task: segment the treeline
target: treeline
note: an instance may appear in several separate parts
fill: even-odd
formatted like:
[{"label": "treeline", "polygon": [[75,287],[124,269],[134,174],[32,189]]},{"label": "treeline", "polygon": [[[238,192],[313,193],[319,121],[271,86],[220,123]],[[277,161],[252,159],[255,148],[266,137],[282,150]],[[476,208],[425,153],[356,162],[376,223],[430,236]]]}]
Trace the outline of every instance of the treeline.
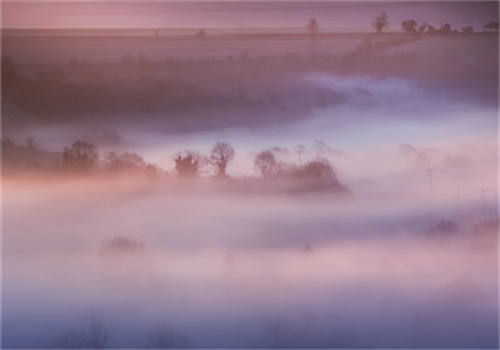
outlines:
[{"label": "treeline", "polygon": [[[408,19],[401,22],[401,31],[407,33],[430,34],[439,34],[443,35],[452,34],[472,34],[475,32],[472,26],[468,25],[458,29],[453,29],[449,23],[445,23],[438,27],[428,24],[425,21],[419,24],[415,19]],[[378,33],[382,33],[388,29],[390,23],[386,12],[382,12],[374,18],[374,20],[371,24],[372,28]],[[320,24],[316,17],[309,18],[305,27],[307,33],[312,37],[316,37],[320,32]],[[477,33],[490,33],[498,32],[499,25],[498,20],[492,20],[483,25],[483,31]],[[199,29],[194,35],[199,39],[205,39],[207,36],[205,29]],[[155,36],[159,36],[159,31],[155,29]]]},{"label": "treeline", "polygon": [[[38,148],[31,137],[27,139],[24,145],[15,144],[11,139],[7,138],[2,141],[2,168],[4,173],[30,171],[51,171],[55,173],[74,175],[87,176],[94,174],[126,174],[145,175],[151,178],[161,178],[170,174],[159,166],[145,161],[139,154],[132,152],[119,152],[111,151],[101,156],[94,144],[84,141],[76,141],[59,152],[51,152]],[[256,153],[254,160],[254,166],[262,179],[271,180],[278,180],[282,179],[308,181],[325,185],[340,191],[345,191],[344,187],[339,181],[333,166],[327,158],[319,155],[340,151],[333,150],[323,142],[317,140],[314,145],[318,155],[315,159],[302,163],[302,158],[305,152],[305,146],[299,144],[295,151],[299,156],[299,165],[293,162],[280,160],[280,155],[290,153],[286,148],[276,147]],[[192,150],[179,151],[173,158],[175,173],[171,174],[179,178],[189,178],[212,177],[220,179],[229,179],[227,168],[234,159],[236,151],[228,142],[218,142],[212,147],[208,156]]]},{"label": "treeline", "polygon": [[[419,24],[416,20],[412,19],[402,20],[401,25],[401,31],[405,33],[418,34],[438,34],[442,35],[455,34],[473,34],[475,29],[471,26],[466,26],[459,29],[453,29],[449,23],[445,23],[438,27],[428,24],[425,21]],[[374,17],[374,21],[370,24],[376,32],[380,34],[387,30],[390,24],[388,16],[385,11]],[[318,20],[314,17],[312,17],[308,20],[306,28],[309,34],[314,37],[320,32],[320,28]],[[482,33],[494,33],[498,32],[499,24],[498,20],[493,20],[484,24]]]},{"label": "treeline", "polygon": [[87,116],[96,113],[112,114],[142,112],[152,112],[168,108],[173,110],[200,103],[209,99],[195,85],[184,82],[170,82],[161,78],[154,78],[146,74],[130,69],[130,62],[124,61],[121,65],[123,72],[118,72],[114,77],[110,77],[109,72],[95,68],[96,66],[73,60],[68,68],[63,65],[56,65],[51,69],[39,72],[33,77],[20,73],[13,61],[6,57],[2,57],[2,95],[4,99],[25,111],[37,115],[42,115],[46,119],[55,119],[62,114],[83,115]]},{"label": "treeline", "polygon": [[[302,110],[322,106],[335,105],[343,102],[343,96],[319,86],[292,86],[283,79],[291,67],[283,67],[278,70],[267,67],[271,62],[274,66],[283,64],[268,58],[255,59],[243,53],[238,57],[229,57],[223,62],[206,60],[151,62],[145,55],[135,56],[126,54],[120,62],[108,63],[89,63],[84,60],[74,59],[67,63],[56,63],[40,66],[39,70],[33,74],[24,72],[23,67],[7,57],[2,57],[2,94],[4,105],[8,103],[42,121],[54,122],[67,119],[68,115],[72,118],[81,118],[90,119],[110,116],[124,118],[136,116],[138,113],[152,115],[162,114],[175,115],[182,113],[196,111],[206,113],[212,110],[243,110],[262,109],[278,111],[284,109]],[[285,64],[292,67],[297,62],[290,62]],[[258,80],[251,78],[258,76]]]}]

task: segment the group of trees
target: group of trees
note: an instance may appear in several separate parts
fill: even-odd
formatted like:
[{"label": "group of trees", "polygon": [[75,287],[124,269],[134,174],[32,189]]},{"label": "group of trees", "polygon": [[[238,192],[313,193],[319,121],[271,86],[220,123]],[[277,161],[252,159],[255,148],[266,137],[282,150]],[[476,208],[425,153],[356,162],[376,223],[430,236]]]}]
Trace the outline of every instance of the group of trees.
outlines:
[{"label": "group of trees", "polygon": [[125,152],[119,153],[111,151],[101,159],[98,153],[97,147],[91,143],[83,141],[76,141],[70,146],[63,149],[61,156],[61,166],[63,170],[80,173],[87,173],[97,168],[101,165],[104,170],[117,173],[120,172],[142,172],[152,176],[160,170],[155,165],[146,163],[140,155],[132,152]]},{"label": "group of trees", "polygon": [[[16,153],[23,151],[25,162],[27,168],[34,169],[27,164],[33,164],[37,162],[39,154],[51,153],[55,168],[66,172],[78,174],[86,174],[97,171],[103,171],[109,173],[126,173],[145,174],[149,176],[155,176],[161,174],[162,170],[155,165],[148,163],[138,154],[131,152],[119,152],[111,151],[100,157],[97,147],[93,144],[85,141],[75,141],[69,146],[63,148],[62,153],[50,152],[39,149],[31,138],[28,138],[24,146],[15,144],[11,139],[5,139],[2,143],[4,149],[13,148],[10,158],[16,158]],[[318,158],[302,164],[302,160],[307,151],[305,145],[300,145],[294,148],[293,152],[298,156],[299,164],[292,162],[280,160],[280,157],[288,157],[292,154],[288,148],[276,147],[256,153],[254,159],[254,167],[263,179],[307,179],[338,184],[337,176],[333,167],[326,156],[339,152],[326,145],[324,142],[317,140],[312,146]],[[217,178],[228,178],[227,169],[234,158],[236,153],[235,149],[227,142],[217,142],[211,149],[207,156],[195,151],[187,150],[178,153],[174,156],[175,170],[178,177],[183,178],[196,178],[208,172]],[[36,169],[51,168],[46,161],[44,168],[41,163]],[[9,167],[10,163],[4,163],[4,170]],[[24,154],[31,150],[31,156]]]},{"label": "group of trees", "polygon": [[[413,19],[403,20],[401,24],[402,31],[406,33],[417,33],[422,34],[426,33],[431,34],[444,34],[459,33],[459,30],[453,30],[448,22],[444,24],[439,28],[437,28],[424,22],[420,26],[417,21]],[[388,29],[390,24],[386,12],[383,12],[376,16],[372,24],[372,26],[378,34],[382,33]],[[307,31],[311,36],[315,36],[319,31],[319,26],[318,21],[315,17],[311,17],[308,21],[307,26]],[[488,31],[498,32],[498,20],[494,20],[487,23],[483,26],[485,32],[490,32]],[[462,34],[472,34],[475,29],[471,26],[466,26],[461,29]]]},{"label": "group of trees", "polygon": [[[296,163],[279,161],[272,150],[267,150],[257,153],[254,159],[254,164],[260,173],[262,177],[267,179],[274,178],[285,178],[320,181],[328,183],[336,186],[340,189],[344,189],[338,180],[336,173],[331,163],[327,158],[321,157],[311,161],[309,161],[302,165],[296,165]],[[300,149],[296,149],[300,158],[301,156]]]},{"label": "group of trees", "polygon": [[[410,33],[433,33],[435,34],[440,33],[447,34],[447,33],[458,32],[451,30],[450,24],[446,23],[440,28],[436,28],[423,22],[419,27],[418,22],[412,19],[409,19],[402,21],[401,25],[403,32]],[[381,33],[389,28],[389,21],[386,12],[383,12],[376,16],[372,25],[377,33]],[[319,24],[316,17],[310,17],[307,22],[306,29],[310,36],[315,37],[319,31]],[[498,31],[498,21],[494,20],[485,24],[483,28],[486,31]],[[196,37],[202,39],[206,38],[207,35],[205,29],[199,29],[196,33]],[[461,29],[462,34],[470,34],[474,32],[474,28],[471,26],[466,26]]]},{"label": "group of trees", "polygon": [[[343,187],[338,180],[335,170],[328,159],[323,157],[298,165],[292,162],[279,161],[277,154],[285,153],[284,149],[275,147],[269,150],[265,150],[257,153],[254,158],[254,166],[263,179],[281,179],[285,178],[292,179],[311,180],[323,182],[336,185],[339,189]],[[191,178],[199,176],[201,169],[208,165],[214,169],[215,176],[219,178],[227,177],[226,169],[228,165],[233,159],[235,155],[235,150],[231,145],[225,142],[217,142],[211,150],[209,156],[204,156],[199,153],[190,150],[178,153],[174,159],[176,171],[179,177],[187,178]],[[300,144],[295,150],[299,158],[300,163],[306,147]]]},{"label": "group of trees", "polygon": [[229,163],[231,162],[235,155],[235,150],[229,143],[223,142],[217,142],[213,147],[208,157],[204,156],[197,152],[189,150],[179,153],[174,157],[175,165],[175,169],[179,177],[187,178],[197,177],[199,174],[201,169],[207,165],[213,167],[216,177],[222,178],[227,177],[226,169]]},{"label": "group of trees", "polygon": [[[473,34],[475,29],[471,26],[466,26],[460,29],[462,30],[453,29],[449,23],[445,23],[441,25],[441,27],[437,28],[424,22],[419,25],[417,21],[413,19],[410,19],[402,21],[401,26],[403,32],[413,34],[447,34]],[[498,21],[493,21],[484,25],[484,30],[488,32],[489,31],[498,31]],[[382,20],[381,18],[381,23],[385,23],[385,26],[376,26],[377,32],[381,33],[383,29],[387,28],[388,24],[387,17],[384,12]],[[374,23],[378,23],[377,21]]]}]

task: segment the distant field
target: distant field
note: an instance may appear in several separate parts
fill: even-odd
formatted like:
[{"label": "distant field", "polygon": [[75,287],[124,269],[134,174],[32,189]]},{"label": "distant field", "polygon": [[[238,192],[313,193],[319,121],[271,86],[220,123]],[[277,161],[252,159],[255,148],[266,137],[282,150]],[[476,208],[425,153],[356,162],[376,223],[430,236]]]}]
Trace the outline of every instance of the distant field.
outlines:
[{"label": "distant field", "polygon": [[372,44],[383,43],[387,44],[381,52],[392,54],[409,53],[419,53],[432,54],[437,51],[444,53],[450,50],[467,50],[474,49],[486,50],[492,45],[496,45],[497,35],[449,36],[428,36],[420,37],[399,33],[391,33],[380,35],[369,33],[321,33],[314,39],[298,30],[289,32],[268,32],[255,30],[252,32],[207,34],[206,38],[198,38],[193,35],[193,30],[186,32],[178,31],[183,35],[176,35],[174,29],[164,33],[161,29],[158,36],[152,29],[142,30],[103,30],[63,31],[59,30],[31,31],[3,31],[4,35],[2,45],[3,55],[11,58],[20,63],[36,63],[67,62],[73,59],[86,60],[90,62],[118,62],[127,55],[141,55],[149,61],[161,62],[169,59],[184,60],[272,57],[291,55],[305,57],[313,55],[336,56],[352,52],[370,40]]},{"label": "distant field", "polygon": [[152,61],[163,61],[167,59],[221,59],[236,58],[241,56],[248,57],[282,56],[289,55],[303,56],[318,55],[341,55],[353,51],[368,38],[374,42],[392,40],[396,38],[404,40],[410,36],[402,34],[377,35],[373,34],[324,34],[315,39],[303,34],[234,34],[208,36],[202,39],[191,36],[149,36],[125,35],[121,34],[101,36],[96,35],[84,36],[80,35],[8,36],[3,39],[3,55],[8,56],[20,63],[33,63],[66,62],[72,59],[85,59],[91,62],[109,62],[118,61],[128,54],[145,56]]},{"label": "distant field", "polygon": [[465,36],[461,36],[429,36],[424,40],[414,41],[387,48],[382,52],[385,54],[397,55],[405,53],[410,54],[418,54],[423,56],[436,55],[444,56],[457,54],[469,56],[491,56],[492,52],[498,52],[498,35],[471,35]]}]

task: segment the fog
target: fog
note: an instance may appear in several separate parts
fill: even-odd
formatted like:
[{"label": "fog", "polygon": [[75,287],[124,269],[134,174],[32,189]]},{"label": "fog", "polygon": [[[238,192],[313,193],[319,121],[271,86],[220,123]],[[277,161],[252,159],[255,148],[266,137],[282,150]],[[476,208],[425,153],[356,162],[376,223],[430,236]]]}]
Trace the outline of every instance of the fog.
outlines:
[{"label": "fog", "polygon": [[[353,196],[269,194],[249,193],[245,184],[215,184],[177,180],[153,184],[143,180],[70,179],[41,187],[37,180],[9,183],[4,192],[4,261],[3,309],[4,347],[43,347],[51,345],[66,330],[89,330],[92,315],[99,317],[113,347],[142,347],[155,345],[155,334],[166,333],[162,347],[192,346],[201,347],[420,347],[496,346],[497,314],[496,227],[486,224],[496,216],[495,197],[457,202],[425,196],[404,198]],[[143,242],[144,250],[104,254],[102,247],[115,236]],[[442,220],[457,222],[458,228],[449,232],[434,227]]]},{"label": "fog", "polygon": [[205,2],[71,2],[44,3],[7,1],[3,6],[2,56],[2,348],[498,348],[498,4],[491,2]]}]

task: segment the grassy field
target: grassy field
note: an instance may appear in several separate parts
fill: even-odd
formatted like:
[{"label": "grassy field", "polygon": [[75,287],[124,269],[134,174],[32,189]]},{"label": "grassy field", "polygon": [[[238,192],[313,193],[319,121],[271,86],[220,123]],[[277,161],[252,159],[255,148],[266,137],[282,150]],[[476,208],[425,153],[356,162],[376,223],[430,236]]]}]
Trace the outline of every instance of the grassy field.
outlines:
[{"label": "grassy field", "polygon": [[7,31],[3,41],[3,55],[8,56],[19,62],[30,63],[63,62],[73,59],[85,59],[91,62],[110,62],[119,60],[127,54],[143,55],[152,61],[162,61],[169,59],[189,60],[194,59],[226,59],[242,57],[272,57],[290,55],[300,56],[321,55],[335,56],[355,51],[358,47],[369,41],[374,45],[393,47],[406,43],[402,48],[411,50],[415,41],[425,46],[427,42],[438,42],[445,45],[449,42],[458,44],[471,42],[478,43],[496,41],[496,36],[484,35],[462,36],[418,36],[399,33],[391,33],[380,35],[369,33],[329,33],[319,34],[314,38],[302,33],[269,33],[223,34],[208,35],[204,38],[199,38],[193,35],[137,35],[133,33],[112,31],[98,34],[73,32],[67,33],[48,33],[28,32],[23,35],[9,35]]}]

